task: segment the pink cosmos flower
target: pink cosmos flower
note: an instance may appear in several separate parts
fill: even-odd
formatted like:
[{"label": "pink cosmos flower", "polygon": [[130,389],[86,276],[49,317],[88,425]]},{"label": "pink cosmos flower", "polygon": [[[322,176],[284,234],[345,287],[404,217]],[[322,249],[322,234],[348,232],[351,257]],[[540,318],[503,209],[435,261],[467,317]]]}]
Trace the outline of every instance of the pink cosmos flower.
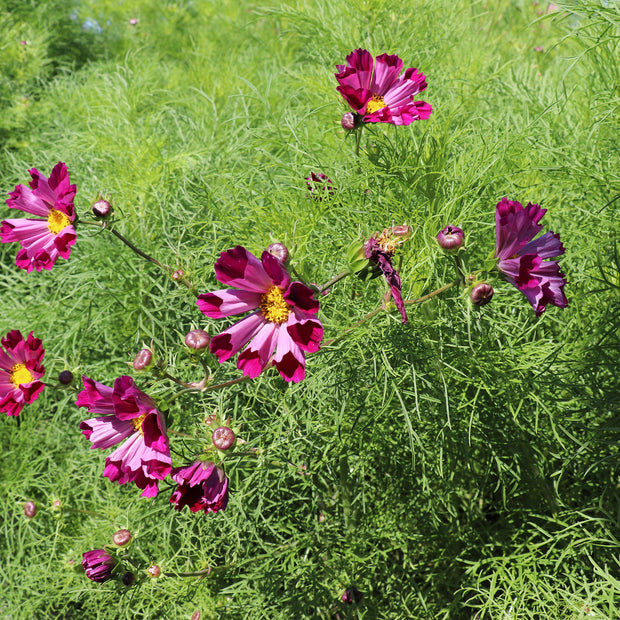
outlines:
[{"label": "pink cosmos flower", "polygon": [[212,462],[202,462],[198,460],[188,467],[173,468],[171,475],[172,479],[179,485],[171,497],[170,502],[174,503],[176,510],[181,511],[184,506],[188,506],[193,513],[202,510],[206,513],[217,512],[226,508],[228,501],[228,480],[223,470]]},{"label": "pink cosmos flower", "polygon": [[538,223],[547,211],[536,204],[529,203],[525,208],[518,202],[503,198],[496,206],[496,247],[495,256],[499,259],[497,266],[506,279],[525,295],[539,317],[544,311],[548,303],[562,308],[567,306],[568,302],[563,289],[567,282],[564,275],[560,271],[558,262],[550,259],[562,255],[565,251],[559,235],[550,231],[535,239],[534,238],[542,228]]},{"label": "pink cosmos flower", "polygon": [[30,272],[34,268],[39,272],[43,269],[51,269],[59,256],[65,259],[70,255],[70,246],[75,243],[76,233],[72,223],[75,218],[73,201],[76,191],[76,185],[70,185],[67,166],[59,161],[53,169],[49,179],[45,177],[35,168],[29,171],[32,178],[29,188],[23,185],[18,185],[6,201],[9,207],[35,215],[38,219],[27,218],[3,220],[0,230],[0,238],[3,243],[19,242],[22,248],[18,253],[16,259],[17,266]]},{"label": "pink cosmos flower", "polygon": [[416,120],[427,119],[432,111],[432,106],[423,101],[414,101],[414,97],[427,88],[425,77],[414,68],[408,68],[402,75],[398,75],[403,67],[403,61],[396,55],[381,54],[373,62],[373,57],[367,50],[357,49],[347,56],[345,65],[337,65],[338,72],[335,76],[340,85],[336,88],[355,112],[363,117],[363,122],[381,122],[399,125],[408,125]]},{"label": "pink cosmos flower", "polygon": [[1,340],[0,355],[0,412],[5,412],[10,416],[18,416],[25,404],[34,402],[46,384],[38,380],[44,375],[44,368],[42,364],[44,353],[41,340],[34,337],[32,331],[24,341],[21,331],[12,330]]},{"label": "pink cosmos flower", "polygon": [[317,352],[323,336],[323,326],[315,316],[319,309],[319,302],[313,299],[314,291],[299,281],[291,282],[291,277],[282,263],[266,250],[260,260],[240,245],[222,253],[215,265],[216,276],[220,282],[234,286],[240,289],[221,290],[199,296],[197,303],[202,313],[211,318],[220,318],[254,311],[211,339],[210,349],[218,358],[221,364],[249,344],[238,357],[237,366],[247,376],[255,379],[271,361],[286,381],[299,382],[305,378],[305,352]]},{"label": "pink cosmos flower", "polygon": [[127,376],[121,376],[115,380],[113,388],[106,386],[83,376],[84,389],[78,396],[77,407],[87,407],[89,412],[103,415],[80,423],[81,432],[92,442],[92,449],[98,448],[105,449],[127,440],[105,459],[104,476],[121,484],[133,482],[143,490],[142,497],[155,497],[158,492],[158,483],[170,473],[172,464],[170,456],[169,445],[164,418],[151,398],[137,388],[132,378]]},{"label": "pink cosmos flower", "polygon": [[108,581],[113,578],[113,570],[116,564],[116,560],[103,549],[96,549],[83,553],[83,558],[82,567],[86,573],[86,575],[90,580],[101,583]]}]

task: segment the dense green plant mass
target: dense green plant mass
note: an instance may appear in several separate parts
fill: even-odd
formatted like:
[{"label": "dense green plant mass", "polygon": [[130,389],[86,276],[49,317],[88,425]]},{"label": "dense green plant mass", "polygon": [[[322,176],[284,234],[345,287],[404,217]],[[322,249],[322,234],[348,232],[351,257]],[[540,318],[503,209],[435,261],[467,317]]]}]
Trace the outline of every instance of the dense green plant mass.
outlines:
[{"label": "dense green plant mass", "polygon": [[[618,574],[620,308],[618,94],[620,7],[612,0],[565,2],[553,13],[545,2],[385,1],[214,3],[201,0],[57,0],[46,2],[0,0],[0,187],[5,198],[34,166],[47,174],[58,160],[66,162],[77,188],[76,209],[85,216],[101,192],[114,204],[116,229],[172,269],[183,269],[191,287],[183,286],[96,227],[81,226],[70,258],[39,274],[16,269],[16,243],[0,244],[1,336],[15,328],[43,339],[47,385],[65,368],[107,384],[132,370],[127,364],[146,343],[186,382],[202,376],[182,339],[195,326],[216,334],[233,321],[207,319],[196,307],[196,294],[221,288],[212,268],[221,251],[241,244],[257,255],[274,240],[288,244],[295,269],[309,282],[324,283],[346,267],[346,246],[394,223],[413,226],[413,238],[399,250],[404,299],[414,299],[454,279],[453,267],[437,246],[436,233],[450,223],[465,229],[470,265],[478,269],[495,247],[494,205],[504,196],[546,207],[545,228],[562,233],[569,308],[550,307],[538,320],[522,294],[508,284],[496,284],[494,302],[478,310],[458,286],[409,311],[404,327],[393,307],[346,331],[382,303],[384,281],[342,280],[320,302],[326,345],[307,358],[307,379],[289,385],[273,370],[220,391],[181,395],[167,412],[179,465],[196,454],[194,431],[214,410],[233,419],[256,456],[227,460],[231,492],[229,507],[215,514],[175,512],[167,501],[174,486],[164,483],[156,500],[140,498],[134,485],[119,486],[102,477],[104,453],[92,450],[77,425],[89,415],[75,407],[76,388],[46,389],[36,402],[0,424],[0,505],[3,542],[0,552],[1,618],[189,618],[197,608],[204,618],[601,618],[620,617]],[[380,124],[365,127],[359,159],[339,123],[346,106],[335,89],[334,68],[358,47],[395,54],[427,75],[431,118],[403,127]],[[80,566],[83,552],[106,545],[120,527],[134,533],[132,556],[144,565],[159,564],[164,575],[134,586],[91,583]],[[309,198],[305,180],[311,171],[326,173],[337,190],[322,201]],[[135,374],[137,385],[154,397],[170,395],[170,382]],[[211,356],[207,360],[219,383],[241,376],[232,360],[221,365]],[[358,605],[343,604],[341,594],[353,585],[364,595]],[[27,499],[39,506],[32,520],[22,513]],[[207,577],[173,577],[211,567]],[[2,206],[0,219],[17,216]]]}]

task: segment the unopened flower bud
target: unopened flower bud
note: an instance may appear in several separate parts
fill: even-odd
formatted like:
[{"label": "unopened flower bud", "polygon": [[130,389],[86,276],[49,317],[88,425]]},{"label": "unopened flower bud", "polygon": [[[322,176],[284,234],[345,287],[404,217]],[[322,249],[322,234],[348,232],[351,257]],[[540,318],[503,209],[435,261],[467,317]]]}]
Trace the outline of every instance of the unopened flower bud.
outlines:
[{"label": "unopened flower bud", "polygon": [[182,280],[185,275],[184,271],[180,269],[175,271],[174,271],[171,276],[172,280],[178,281]]},{"label": "unopened flower bud", "polygon": [[356,129],[356,119],[355,114],[351,112],[346,112],[342,117],[341,121],[341,125],[344,130],[350,131]]},{"label": "unopened flower bud", "polygon": [[200,329],[196,329],[189,332],[185,337],[185,344],[190,348],[197,350],[201,350],[206,348],[209,344],[211,340],[209,334],[205,331]]},{"label": "unopened flower bud", "polygon": [[159,566],[157,565],[150,565],[146,572],[152,577],[155,578],[159,577],[161,570]]},{"label": "unopened flower bud", "polygon": [[130,531],[126,529],[121,529],[116,532],[113,536],[113,540],[114,544],[120,547],[127,545],[130,541],[132,536]]},{"label": "unopened flower bud", "polygon": [[106,200],[101,198],[92,205],[92,211],[95,216],[99,218],[105,218],[109,216],[111,212],[111,207],[110,203]]},{"label": "unopened flower bud", "polygon": [[133,366],[134,370],[139,371],[143,371],[149,369],[153,364],[153,355],[151,350],[147,349],[142,349],[135,357],[133,361]]},{"label": "unopened flower bud", "polygon": [[224,426],[216,428],[213,432],[212,439],[214,446],[220,450],[226,450],[232,447],[236,441],[236,437],[234,431],[228,427]]},{"label": "unopened flower bud", "polygon": [[72,383],[74,378],[74,376],[72,372],[68,370],[64,370],[59,373],[58,378],[59,383],[63,384],[64,385],[68,385]]},{"label": "unopened flower bud", "polygon": [[135,574],[132,572],[125,572],[122,576],[121,581],[122,579],[122,583],[126,586],[131,586],[135,581]]},{"label": "unopened flower bud", "polygon": [[35,516],[37,512],[37,508],[36,504],[32,501],[27,501],[24,505],[24,513],[26,517],[30,519],[34,517]]},{"label": "unopened flower bud", "polygon": [[52,509],[55,510],[60,510],[62,506],[61,501],[57,499],[52,502]]},{"label": "unopened flower bud", "polygon": [[267,247],[267,251],[281,262],[286,263],[289,257],[289,250],[284,244],[280,243],[274,243]]},{"label": "unopened flower bud", "polygon": [[195,610],[190,619],[191,620],[200,620],[201,618],[201,614],[200,610]]},{"label": "unopened flower bud", "polygon": [[442,249],[447,250],[455,250],[462,246],[464,239],[464,233],[461,228],[454,226],[448,225],[438,233],[437,238],[438,242]]},{"label": "unopened flower bud", "polygon": [[473,287],[470,293],[470,297],[473,303],[478,306],[483,306],[489,303],[492,298],[494,293],[494,289],[490,285],[485,282],[481,282]]}]

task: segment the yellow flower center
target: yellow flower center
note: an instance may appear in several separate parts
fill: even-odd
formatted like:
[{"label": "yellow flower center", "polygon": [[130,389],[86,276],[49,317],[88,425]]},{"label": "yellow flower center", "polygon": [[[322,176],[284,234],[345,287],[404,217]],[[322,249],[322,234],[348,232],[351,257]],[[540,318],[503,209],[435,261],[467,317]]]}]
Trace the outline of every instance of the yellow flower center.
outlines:
[{"label": "yellow flower center", "polygon": [[69,217],[63,212],[58,210],[52,209],[48,217],[48,228],[52,234],[56,235],[67,226],[71,223]]},{"label": "yellow flower center", "polygon": [[387,106],[386,105],[383,97],[375,94],[373,94],[372,99],[368,102],[366,110],[367,115],[371,114]]},{"label": "yellow flower center", "polygon": [[284,300],[282,290],[276,286],[272,286],[261,296],[260,303],[260,309],[263,316],[269,321],[280,324],[286,321],[291,311],[291,307]]},{"label": "yellow flower center", "polygon": [[148,414],[145,413],[138,417],[130,420],[135,430],[140,432],[141,435],[144,435],[144,432],[142,428],[142,424],[144,420],[147,416]]},{"label": "yellow flower center", "polygon": [[25,364],[19,363],[12,367],[10,374],[10,381],[17,387],[22,384],[31,383],[34,379],[33,375],[30,372],[26,367]]}]

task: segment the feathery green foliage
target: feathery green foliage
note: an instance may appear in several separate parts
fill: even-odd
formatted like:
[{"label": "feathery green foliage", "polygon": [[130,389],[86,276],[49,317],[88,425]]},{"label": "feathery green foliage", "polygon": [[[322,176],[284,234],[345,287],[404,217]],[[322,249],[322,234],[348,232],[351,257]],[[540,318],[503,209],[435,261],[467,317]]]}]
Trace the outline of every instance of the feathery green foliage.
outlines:
[{"label": "feathery green foliage", "polygon": [[[0,424],[1,618],[188,618],[199,608],[203,618],[519,618],[580,619],[620,617],[618,569],[619,463],[620,259],[617,228],[620,200],[619,3],[599,0],[559,1],[556,13],[530,1],[367,0],[212,3],[204,0],[54,0],[50,2],[0,0],[0,186],[5,196],[36,167],[47,175],[57,161],[65,161],[77,186],[76,209],[83,216],[102,192],[115,205],[117,230],[162,263],[183,270],[195,289],[180,285],[103,231],[82,225],[69,259],[38,275],[15,268],[16,244],[0,244],[1,336],[15,328],[43,339],[47,385],[65,368],[110,385],[145,343],[186,382],[200,379],[201,370],[182,343],[185,333],[198,326],[214,334],[233,321],[206,319],[196,307],[195,294],[221,288],[212,270],[219,253],[240,243],[256,254],[276,240],[288,244],[296,270],[309,282],[326,282],[345,267],[347,245],[395,222],[411,224],[414,236],[400,251],[404,299],[414,299],[454,279],[453,268],[437,247],[436,232],[450,222],[466,230],[470,265],[480,267],[494,248],[494,206],[502,196],[547,207],[545,228],[560,232],[567,251],[562,260],[570,306],[535,317],[523,295],[506,283],[497,285],[492,304],[477,310],[457,286],[421,305],[410,305],[407,326],[391,310],[344,332],[381,304],[384,282],[343,279],[320,302],[327,345],[307,359],[307,378],[288,385],[273,370],[224,390],[179,396],[167,411],[177,465],[193,459],[200,444],[193,433],[214,410],[233,419],[256,456],[226,460],[232,495],[227,510],[207,515],[173,511],[167,500],[173,485],[163,483],[157,500],[141,499],[134,485],[119,486],[102,477],[104,454],[91,448],[77,428],[86,411],[75,408],[76,389],[48,389],[19,415]],[[435,108],[431,118],[406,127],[366,126],[359,159],[339,123],[346,106],[335,89],[334,70],[357,47],[396,54],[428,76],[424,98]],[[135,537],[130,554],[143,565],[159,564],[165,575],[129,588],[115,582],[98,585],[87,580],[80,565],[83,552],[108,544],[118,528],[129,528]],[[332,178],[337,193],[321,201],[309,199],[305,179],[312,170]],[[171,394],[169,382],[137,375],[138,386],[156,398]],[[208,358],[217,383],[241,376],[232,360],[221,365]],[[358,605],[344,605],[339,597],[352,585],[364,594]],[[27,499],[40,507],[33,520],[22,514]],[[173,577],[209,567],[207,577]]]}]

